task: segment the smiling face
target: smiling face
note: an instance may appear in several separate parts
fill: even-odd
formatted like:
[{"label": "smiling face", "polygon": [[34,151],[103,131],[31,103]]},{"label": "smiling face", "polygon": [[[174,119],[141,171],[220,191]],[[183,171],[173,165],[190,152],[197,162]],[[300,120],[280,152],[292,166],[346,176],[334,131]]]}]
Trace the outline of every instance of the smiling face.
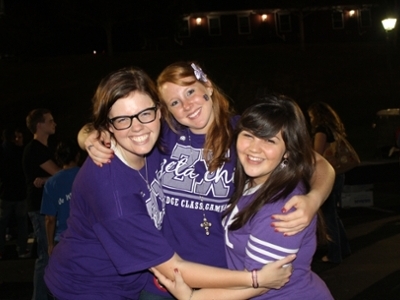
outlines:
[{"label": "smiling face", "polygon": [[286,147],[280,130],[274,137],[266,139],[262,139],[247,131],[241,131],[238,136],[236,145],[238,158],[245,172],[253,181],[253,186],[255,186],[264,183],[269,177],[272,171],[276,169],[282,161],[286,151]]},{"label": "smiling face", "polygon": [[[160,91],[161,97],[166,104],[169,110],[176,120],[178,122],[183,125],[188,127],[194,134],[206,134],[214,119],[213,102],[211,97],[213,90],[211,86],[206,86],[196,80],[192,75],[183,79],[182,82],[194,82],[189,85],[179,85],[171,82],[167,82],[160,86]],[[207,97],[210,100],[206,100]]]},{"label": "smiling face", "polygon": [[[160,131],[160,123],[161,113],[157,109],[155,121],[145,124],[140,123],[137,118],[132,119],[132,124],[129,128],[121,130],[116,130],[110,123],[109,129],[113,134],[116,141],[117,145],[125,159],[134,164],[142,159],[144,155],[148,154],[153,148],[158,138]],[[132,92],[127,97],[119,99],[112,105],[108,117],[111,119],[120,116],[129,116],[134,115],[148,108],[154,107],[155,105],[152,99],[146,94],[138,92]]]}]

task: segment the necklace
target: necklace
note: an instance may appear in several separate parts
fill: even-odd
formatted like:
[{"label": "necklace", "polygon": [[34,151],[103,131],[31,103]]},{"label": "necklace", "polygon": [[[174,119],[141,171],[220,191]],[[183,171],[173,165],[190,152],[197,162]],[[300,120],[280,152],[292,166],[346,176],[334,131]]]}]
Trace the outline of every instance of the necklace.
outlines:
[{"label": "necklace", "polygon": [[144,178],[142,174],[141,174],[139,170],[136,170],[140,176],[146,184],[149,191],[150,191],[150,186],[148,180],[148,174],[147,161],[147,157],[145,157],[144,160],[146,162],[144,162],[146,174],[146,178]]},{"label": "necklace", "polygon": [[115,147],[112,147],[116,156],[126,165],[131,168],[137,171],[137,172],[144,182],[146,183],[148,191],[151,192],[150,185],[148,179],[148,172],[147,161],[147,157],[144,157],[144,163],[146,174],[146,178],[144,178],[140,171],[129,164],[127,159],[126,159],[124,154],[118,147],[114,146]]},{"label": "necklace", "polygon": [[[200,224],[200,228],[201,227],[205,229],[205,233],[208,237],[210,234],[210,228],[212,225],[212,223],[208,221],[208,220],[205,214],[204,202],[203,195],[203,190],[201,190],[200,193],[199,197],[201,204],[202,210],[203,220]],[[188,130],[188,136],[190,147],[191,155],[192,157],[192,151],[193,147],[191,141],[191,137],[189,129]]]},{"label": "necklace", "polygon": [[[152,190],[148,178],[148,172],[147,157],[144,158],[145,177],[141,174],[140,170],[133,167],[128,163],[123,154],[117,147],[113,148],[115,154],[124,164],[130,168],[135,170],[139,175],[141,179],[145,182],[149,193],[147,200],[145,200],[147,211],[149,215],[153,221],[155,226],[159,230],[161,230],[162,226],[163,219],[165,212],[166,203],[164,194],[161,191],[158,196]],[[146,197],[146,193],[142,190],[140,190],[140,194],[143,199]],[[161,203],[161,209],[158,204],[157,197]]]}]

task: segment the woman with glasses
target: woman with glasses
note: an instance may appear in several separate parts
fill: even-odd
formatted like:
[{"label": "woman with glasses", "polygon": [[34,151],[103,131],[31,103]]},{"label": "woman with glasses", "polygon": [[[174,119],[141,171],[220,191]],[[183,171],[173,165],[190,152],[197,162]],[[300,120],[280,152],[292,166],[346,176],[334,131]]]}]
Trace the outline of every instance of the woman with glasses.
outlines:
[{"label": "woman with glasses", "polygon": [[[233,142],[233,133],[238,119],[223,92],[203,71],[198,64],[191,62],[176,62],[166,67],[157,78],[157,85],[161,98],[161,108],[165,121],[162,132],[163,160],[160,173],[163,191],[166,197],[166,211],[162,231],[172,247],[184,259],[219,267],[227,267],[224,248],[224,232],[221,221],[221,214],[225,209],[234,190],[233,179],[236,160],[236,152]],[[296,211],[287,214],[274,215],[271,224],[279,234],[292,235],[304,229],[310,222],[330,191],[334,176],[333,170],[326,161],[317,155],[315,172],[311,181],[311,190],[306,196],[295,196],[282,207],[282,212],[286,212],[294,206]],[[107,146],[109,139],[104,133],[98,140],[98,135],[91,134],[87,139],[83,129],[79,135],[80,143],[99,166],[108,163],[113,151],[103,146],[99,140],[103,140]],[[150,276],[140,300],[172,299],[171,295]]]},{"label": "woman with glasses", "polygon": [[229,288],[241,289],[233,297],[228,296],[235,290],[225,289],[213,289],[210,294],[203,294],[205,300],[220,293],[231,299],[244,299],[263,292],[264,288],[253,288],[256,282],[260,287],[279,288],[288,281],[292,268],[281,268],[293,260],[295,256],[289,256],[260,270],[254,279],[254,272],[228,270],[200,265],[183,260],[173,250],[160,230],[165,210],[165,198],[162,191],[158,172],[160,164],[160,157],[158,149],[154,147],[158,139],[161,127],[160,103],[155,85],[142,70],[134,68],[126,68],[111,74],[102,80],[96,91],[93,101],[93,129],[99,133],[106,131],[112,135],[112,148],[115,155],[111,163],[99,168],[91,159],[87,159],[77,175],[73,185],[68,228],[62,235],[59,243],[54,249],[45,273],[45,281],[54,299],[68,300],[137,299],[147,280],[147,269],[152,267],[171,279],[178,268],[188,284],[196,287]]}]

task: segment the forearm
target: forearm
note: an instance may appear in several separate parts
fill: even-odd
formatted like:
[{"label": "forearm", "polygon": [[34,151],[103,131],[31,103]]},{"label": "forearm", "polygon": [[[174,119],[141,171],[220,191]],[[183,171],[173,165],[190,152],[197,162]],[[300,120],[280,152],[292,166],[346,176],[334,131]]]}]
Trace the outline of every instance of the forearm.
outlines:
[{"label": "forearm", "polygon": [[45,225],[47,241],[49,246],[54,246],[54,237],[55,233],[56,221],[54,216],[50,216],[46,215],[45,220]]},{"label": "forearm", "polygon": [[155,267],[158,271],[171,280],[174,280],[174,269],[178,269],[181,273],[184,280],[189,286],[197,288],[245,288],[252,287],[252,280],[251,273],[246,271],[238,271],[219,268],[198,264],[183,260],[176,255],[174,255],[169,261]]},{"label": "forearm", "polygon": [[316,201],[315,202],[317,209],[322,205],[329,195],[332,189],[335,178],[335,172],[332,166],[320,155],[316,153],[316,166],[312,177],[310,183],[311,188],[307,196],[311,198]]}]

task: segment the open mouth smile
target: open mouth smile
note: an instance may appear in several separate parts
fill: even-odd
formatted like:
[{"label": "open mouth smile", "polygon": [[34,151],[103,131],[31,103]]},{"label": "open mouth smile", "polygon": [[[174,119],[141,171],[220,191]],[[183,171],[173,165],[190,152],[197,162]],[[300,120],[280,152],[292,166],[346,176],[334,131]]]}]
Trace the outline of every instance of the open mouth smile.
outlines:
[{"label": "open mouth smile", "polygon": [[191,114],[187,116],[187,118],[192,119],[194,119],[200,115],[201,109],[200,107],[199,109],[198,109],[194,112]]},{"label": "open mouth smile", "polygon": [[149,138],[149,134],[146,134],[144,135],[132,137],[131,138],[132,141],[139,143],[141,143],[145,141]]}]

